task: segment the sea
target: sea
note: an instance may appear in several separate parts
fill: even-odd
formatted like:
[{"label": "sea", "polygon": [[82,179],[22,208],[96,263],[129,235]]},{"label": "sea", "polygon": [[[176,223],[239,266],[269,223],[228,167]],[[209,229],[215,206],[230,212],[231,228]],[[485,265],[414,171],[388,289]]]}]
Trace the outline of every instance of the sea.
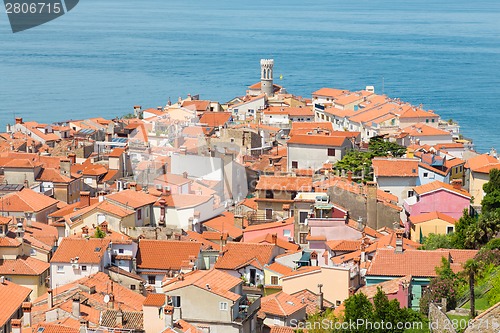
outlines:
[{"label": "sea", "polygon": [[436,111],[444,119],[453,119],[459,122],[463,136],[473,139],[477,151],[485,152],[494,147],[500,148],[500,0],[418,0],[414,1],[334,0],[301,1],[179,0],[82,0],[75,8],[61,17],[38,27],[13,34],[4,10],[0,10],[0,131],[17,116],[45,123],[99,116],[110,118],[133,112],[133,105],[156,107],[190,94],[222,103],[245,93],[247,86],[260,80],[260,58],[273,58],[275,62],[275,81],[293,94],[310,97],[312,92],[322,87],[334,87],[357,91],[373,84],[375,91]]}]

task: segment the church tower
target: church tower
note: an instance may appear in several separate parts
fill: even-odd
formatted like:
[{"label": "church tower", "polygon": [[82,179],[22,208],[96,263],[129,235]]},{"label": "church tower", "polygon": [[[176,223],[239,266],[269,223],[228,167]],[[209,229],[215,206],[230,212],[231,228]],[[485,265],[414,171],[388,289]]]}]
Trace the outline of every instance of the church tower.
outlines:
[{"label": "church tower", "polygon": [[266,94],[269,97],[273,96],[274,92],[273,81],[273,72],[274,60],[272,59],[261,59],[260,63],[261,67],[261,92]]}]

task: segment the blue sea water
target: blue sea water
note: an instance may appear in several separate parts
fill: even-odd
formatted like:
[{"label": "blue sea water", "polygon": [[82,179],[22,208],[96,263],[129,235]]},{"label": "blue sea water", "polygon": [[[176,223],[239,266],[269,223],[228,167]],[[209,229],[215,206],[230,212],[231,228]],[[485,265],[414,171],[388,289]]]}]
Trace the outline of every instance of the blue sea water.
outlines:
[{"label": "blue sea water", "polygon": [[62,17],[39,27],[16,34],[11,33],[6,14],[0,12],[0,124],[2,128],[16,116],[46,122],[97,116],[112,117],[131,112],[134,104],[150,107],[165,105],[169,97],[174,100],[189,93],[224,102],[245,92],[247,86],[259,81],[259,58],[275,58],[275,78],[284,75],[279,83],[295,94],[309,96],[311,92],[324,86],[357,90],[373,84],[377,91],[435,110],[445,119],[453,118],[459,121],[464,135],[473,139],[478,150],[485,151],[494,146],[500,147],[500,114],[497,109],[500,92],[500,0],[413,1],[319,0],[314,2],[293,0],[286,1],[184,0],[81,0],[77,7]]}]

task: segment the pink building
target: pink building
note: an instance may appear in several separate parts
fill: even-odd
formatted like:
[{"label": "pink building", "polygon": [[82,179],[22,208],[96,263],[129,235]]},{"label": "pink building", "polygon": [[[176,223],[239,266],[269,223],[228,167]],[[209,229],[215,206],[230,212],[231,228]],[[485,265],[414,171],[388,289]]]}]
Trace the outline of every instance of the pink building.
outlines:
[{"label": "pink building", "polygon": [[405,277],[399,278],[387,281],[380,283],[362,287],[358,291],[358,293],[362,293],[366,295],[369,300],[373,303],[373,299],[378,291],[378,288],[381,288],[386,295],[389,300],[397,299],[400,304],[400,308],[409,308],[411,305],[411,276],[407,276]]},{"label": "pink building", "polygon": [[251,242],[256,239],[260,239],[264,237],[269,234],[276,234],[279,238],[283,238],[288,240],[290,237],[293,241],[294,229],[294,218],[290,216],[290,218],[280,221],[275,222],[258,224],[249,226],[243,230],[243,242]]},{"label": "pink building", "polygon": [[423,214],[423,213],[438,212],[448,215],[458,220],[463,214],[464,209],[469,209],[471,199],[471,195],[468,192],[461,188],[461,182],[457,182],[453,185],[448,184],[438,181],[433,181],[435,182],[415,187],[414,190],[414,195],[404,201],[404,207],[406,214],[411,216]]}]

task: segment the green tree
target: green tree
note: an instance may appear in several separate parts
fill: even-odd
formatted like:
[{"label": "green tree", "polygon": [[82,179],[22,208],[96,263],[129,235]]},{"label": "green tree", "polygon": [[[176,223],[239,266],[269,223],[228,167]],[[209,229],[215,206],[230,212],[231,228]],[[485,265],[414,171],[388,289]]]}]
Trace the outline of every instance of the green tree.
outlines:
[{"label": "green tree", "polygon": [[456,291],[460,283],[459,276],[452,271],[450,261],[443,257],[441,266],[435,268],[437,276],[431,280],[429,286],[420,300],[420,308],[421,312],[427,315],[430,302],[439,302],[445,297],[447,301],[447,311],[456,307]]},{"label": "green tree", "polygon": [[370,169],[372,156],[369,152],[353,151],[349,151],[342,159],[336,163],[335,168],[338,170],[352,171],[356,175],[361,175],[364,171],[365,179],[369,178]]},{"label": "green tree", "polygon": [[[373,310],[374,310],[372,305],[365,294],[361,293],[357,293],[349,297],[345,302],[344,321],[347,322],[355,322],[359,319],[368,322],[373,322],[374,318]],[[373,331],[366,327],[362,327],[359,329],[353,329],[355,330],[348,329],[347,332],[354,332],[358,333],[367,332],[367,333]]]},{"label": "green tree", "polygon": [[497,235],[500,230],[500,209],[495,211],[485,212],[478,217],[477,222],[473,225],[469,226],[466,232],[466,237],[465,244],[467,248],[479,249],[486,244]]},{"label": "green tree", "polygon": [[500,169],[492,169],[489,174],[489,181],[483,185],[483,189],[485,194],[481,203],[482,207],[482,212],[487,213],[496,211],[500,209]]},{"label": "green tree", "polygon": [[476,314],[475,309],[475,287],[476,279],[481,275],[482,271],[482,266],[479,261],[473,259],[469,259],[464,265],[463,275],[467,277],[469,285],[469,292],[470,314],[470,318],[475,318]]},{"label": "green tree", "polygon": [[94,234],[94,238],[104,238],[106,237],[106,233],[98,227],[97,227]]},{"label": "green tree", "polygon": [[381,138],[371,138],[369,144],[369,150],[374,157],[379,157],[388,156],[399,157],[403,156],[406,152],[406,147],[404,147],[392,142],[386,141]]},{"label": "green tree", "polygon": [[422,246],[418,249],[423,250],[434,250],[442,248],[445,249],[449,249],[453,248],[453,234],[446,234],[448,235],[440,234],[435,234],[431,233],[426,237],[424,237]]},{"label": "green tree", "polygon": [[455,231],[452,237],[452,242],[453,248],[462,249],[469,249],[473,248],[467,241],[467,234],[469,231],[469,229],[473,229],[476,225],[477,221],[475,217],[471,216],[465,208],[462,217],[456,222],[455,227]]}]

